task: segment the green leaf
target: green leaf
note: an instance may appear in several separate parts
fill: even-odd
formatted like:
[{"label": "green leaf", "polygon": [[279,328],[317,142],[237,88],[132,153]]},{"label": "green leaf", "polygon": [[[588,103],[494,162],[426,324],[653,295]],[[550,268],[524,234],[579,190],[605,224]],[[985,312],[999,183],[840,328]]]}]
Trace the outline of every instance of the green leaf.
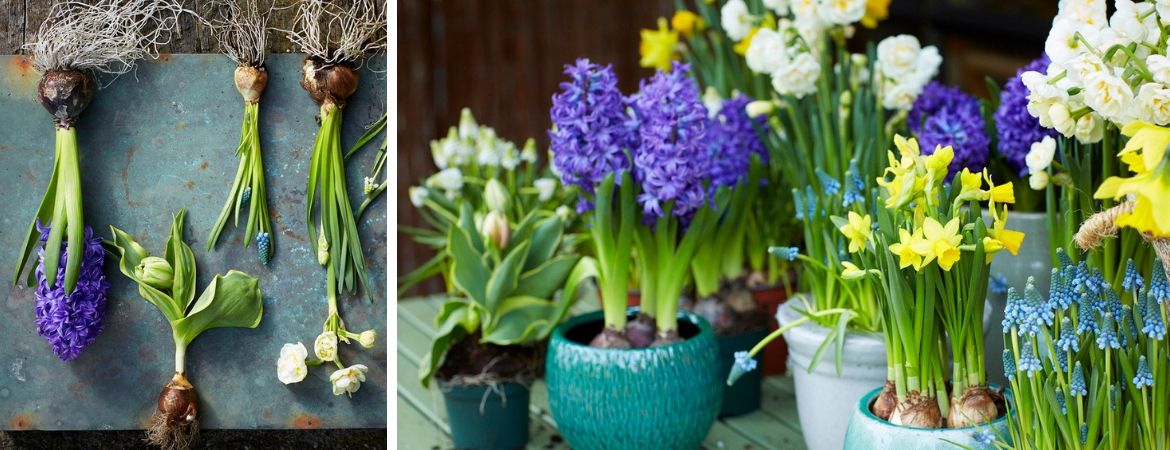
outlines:
[{"label": "green leaf", "polygon": [[501,304],[496,314],[495,324],[484,331],[484,336],[480,342],[501,345],[513,345],[537,341],[548,335],[556,324],[557,306],[552,302],[543,299],[527,296],[519,296],[506,298]]},{"label": "green leaf", "polygon": [[457,313],[461,314],[458,324],[469,333],[473,332],[479,327],[479,318],[474,309],[476,305],[464,299],[454,298],[444,303],[441,307],[434,321],[437,328],[441,328],[448,320],[452,315]]},{"label": "green leaf", "polygon": [[140,261],[149,255],[144,248],[125,232],[115,227],[110,226],[114,239],[112,243],[116,248],[119,255],[119,269],[126,276],[138,284],[140,294],[159,309],[171,323],[183,317],[183,312],[169,295],[152,287],[138,279],[134,272]]},{"label": "green leaf", "polygon": [[263,313],[262,294],[256,279],[242,272],[231,270],[225,275],[217,275],[195,302],[190,312],[185,318],[172,322],[173,333],[177,345],[187,345],[204,331],[211,328],[231,327],[255,328],[260,322]]},{"label": "green leaf", "polygon": [[533,233],[533,229],[537,226],[539,216],[533,211],[524,217],[511,234],[509,241],[504,250],[505,254],[510,252],[522,242],[527,242]]},{"label": "green leaf", "polygon": [[437,330],[430,350],[421,358],[419,366],[419,378],[422,385],[429,388],[429,384],[435,373],[442,364],[447,353],[452,345],[467,336],[467,331],[459,325],[469,316],[469,308],[463,307],[451,310]]},{"label": "green leaf", "polygon": [[485,250],[485,245],[478,229],[475,224],[474,213],[471,207],[468,203],[461,204],[461,212],[459,217],[460,221],[459,228],[461,228],[467,233],[473,248],[477,253],[483,253]]},{"label": "green leaf", "polygon": [[194,291],[196,287],[196,264],[192,250],[183,240],[183,234],[185,219],[185,209],[181,210],[174,216],[165,254],[165,259],[171,264],[174,274],[171,295],[175,301],[179,311],[186,312],[194,297]]},{"label": "green leaf", "polygon": [[533,233],[531,248],[524,266],[524,271],[530,270],[546,262],[555,252],[559,246],[563,232],[563,224],[559,218],[554,217],[546,220],[537,225]]},{"label": "green leaf", "polygon": [[509,296],[516,289],[530,246],[526,241],[509,253],[493,272],[486,286],[485,308],[489,311],[495,311],[503,299]]},{"label": "green leaf", "polygon": [[521,276],[517,286],[511,295],[518,296],[528,296],[547,299],[551,297],[557,290],[563,287],[568,276],[580,258],[578,255],[560,255],[539,266],[525,272]]},{"label": "green leaf", "polygon": [[475,250],[474,246],[467,232],[461,228],[453,227],[450,231],[447,251],[450,255],[452,267],[451,272],[453,281],[456,286],[474,301],[486,307],[486,287],[491,273],[481,258],[481,254]]}]

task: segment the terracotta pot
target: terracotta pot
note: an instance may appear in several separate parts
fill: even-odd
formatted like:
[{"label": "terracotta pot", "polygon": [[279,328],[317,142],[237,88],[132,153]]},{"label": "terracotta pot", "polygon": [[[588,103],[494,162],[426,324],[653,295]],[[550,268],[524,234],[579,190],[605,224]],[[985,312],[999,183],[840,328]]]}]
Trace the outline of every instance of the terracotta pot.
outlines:
[{"label": "terracotta pot", "polygon": [[[765,376],[786,374],[788,347],[782,336],[764,349],[762,369]],[[760,308],[766,311],[770,317],[774,318],[780,305],[788,299],[788,291],[780,285],[766,288],[752,289],[751,293]],[[777,322],[773,319],[770,323],[770,331],[778,328]]]}]

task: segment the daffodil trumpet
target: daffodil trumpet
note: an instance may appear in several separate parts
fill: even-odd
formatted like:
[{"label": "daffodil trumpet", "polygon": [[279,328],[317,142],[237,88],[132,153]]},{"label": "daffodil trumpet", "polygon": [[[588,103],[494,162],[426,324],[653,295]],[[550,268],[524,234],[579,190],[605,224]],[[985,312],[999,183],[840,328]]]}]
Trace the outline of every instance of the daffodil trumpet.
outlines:
[{"label": "daffodil trumpet", "polygon": [[193,251],[183,239],[185,211],[181,209],[174,217],[163,257],[152,256],[126,232],[111,226],[113,248],[119,259],[119,268],[124,275],[137,284],[139,294],[158,309],[169,322],[175,350],[174,374],[160,394],[156,411],[146,432],[148,442],[166,449],[188,449],[199,431],[197,391],[186,376],[186,352],[190,344],[207,329],[228,327],[251,328],[258,326],[263,314],[262,295],[258,280],[242,272],[231,270],[226,275],[217,275],[197,298],[196,267]]}]

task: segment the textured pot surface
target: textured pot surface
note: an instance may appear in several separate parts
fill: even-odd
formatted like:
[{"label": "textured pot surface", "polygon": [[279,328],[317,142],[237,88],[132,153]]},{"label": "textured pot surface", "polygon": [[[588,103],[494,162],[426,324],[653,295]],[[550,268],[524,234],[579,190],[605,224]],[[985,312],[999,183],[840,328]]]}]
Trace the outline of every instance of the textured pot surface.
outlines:
[{"label": "textured pot surface", "polygon": [[529,387],[516,383],[503,383],[494,388],[483,386],[444,386],[443,393],[453,442],[458,449],[494,450],[508,450],[526,447],[528,440],[529,412]]},{"label": "textured pot surface", "polygon": [[[777,375],[782,375],[786,373],[788,352],[787,344],[782,337],[768,345],[763,352],[762,368],[764,376]],[[765,309],[770,316],[775,317],[778,309],[788,298],[788,292],[785,287],[778,285],[773,287],[754,289],[750,290],[759,307]],[[778,328],[777,323],[772,320],[770,331]]]},{"label": "textured pot surface", "polygon": [[1010,444],[1010,433],[1006,415],[990,423],[977,426],[953,429],[932,429],[914,428],[894,425],[875,416],[870,410],[870,406],[881,390],[880,386],[868,393],[856,403],[847,431],[844,450],[950,450],[964,448],[980,450],[995,448],[990,444],[993,438],[1001,443]]},{"label": "textured pot surface", "polygon": [[546,363],[549,408],[560,432],[574,449],[630,448],[645,449],[697,449],[706,436],[720,409],[724,382],[722,376],[718,345],[713,332],[705,320],[689,312],[679,312],[679,329],[684,341],[663,347],[628,350],[600,349],[587,346],[588,342],[603,327],[603,314],[599,311],[570,319],[556,328],[550,340]]},{"label": "textured pot surface", "polygon": [[[733,386],[727,386],[724,382],[722,406],[718,417],[726,417],[742,415],[755,411],[760,408],[763,373],[759,369],[744,374]],[[734,354],[739,351],[748,351],[769,333],[768,327],[735,335],[717,337],[719,348],[719,360],[721,364],[721,376],[724,380],[730,373],[734,360]],[[755,358],[759,364],[762,355],[757,355]]]},{"label": "textured pot surface", "polygon": [[[798,412],[805,441],[811,450],[838,450],[842,448],[846,427],[858,400],[876,385],[880,386],[885,383],[887,372],[885,347],[880,335],[850,333],[846,336],[840,375],[836,371],[834,355],[828,350],[811,374],[808,369],[817,350],[831,330],[810,322],[787,331],[784,336],[788,343]],[[781,305],[776,318],[782,325],[790,323],[802,317],[795,309],[803,307],[798,297]]]},{"label": "textured pot surface", "polygon": [[[1046,297],[1049,289],[1052,265],[1045,213],[1025,212],[1011,212],[1008,221],[1008,227],[1025,233],[1025,238],[1017,255],[1004,251],[996,255],[991,264],[990,271],[991,275],[1002,274],[1009,287],[1013,287],[1022,294],[1029,276],[1034,277],[1036,289]],[[984,338],[985,346],[985,367],[988,382],[1006,386],[1007,380],[1003,373],[1001,353],[1004,347],[1001,323],[1004,317],[1004,309],[1006,305],[1006,293],[996,293],[988,290],[985,316]],[[990,224],[990,217],[985,210],[985,219]]]}]

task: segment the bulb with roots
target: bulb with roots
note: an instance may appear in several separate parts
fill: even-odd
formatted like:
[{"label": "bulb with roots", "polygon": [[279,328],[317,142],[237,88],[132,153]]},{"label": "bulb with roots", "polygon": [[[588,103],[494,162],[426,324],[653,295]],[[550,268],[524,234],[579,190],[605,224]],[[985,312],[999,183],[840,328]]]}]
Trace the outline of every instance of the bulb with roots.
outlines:
[{"label": "bulb with roots", "polygon": [[911,391],[904,400],[897,405],[890,417],[889,421],[896,425],[920,428],[936,429],[942,427],[942,415],[936,398],[924,395],[917,391]]},{"label": "bulb with roots", "polygon": [[889,420],[897,405],[896,388],[895,384],[891,381],[886,381],[881,392],[875,400],[871,409],[874,415],[884,420]]},{"label": "bulb with roots", "polygon": [[952,399],[951,406],[948,416],[948,427],[953,428],[961,428],[990,422],[999,417],[999,409],[996,403],[1000,395],[988,387],[982,385],[967,387],[962,394]]},{"label": "bulb with roots", "polygon": [[90,102],[94,94],[93,82],[90,76],[83,71],[71,70],[48,70],[42,76],[37,86],[38,99],[41,104],[54,118],[55,125],[59,128],[71,128]]},{"label": "bulb with roots", "polygon": [[153,416],[147,431],[147,440],[150,444],[158,446],[165,450],[187,450],[199,432],[198,419],[198,397],[195,389],[182,373],[175,373],[172,379],[164,388],[159,397],[157,410]]},{"label": "bulb with roots", "polygon": [[327,64],[315,57],[310,57],[305,59],[302,69],[301,87],[306,90],[315,102],[324,107],[330,105],[337,107],[344,107],[347,100],[358,88],[358,76],[356,71],[347,64]]},{"label": "bulb with roots", "polygon": [[262,67],[238,66],[234,72],[234,82],[238,92],[240,93],[246,103],[251,104],[258,103],[261,96],[268,82],[268,75],[265,69]]}]

